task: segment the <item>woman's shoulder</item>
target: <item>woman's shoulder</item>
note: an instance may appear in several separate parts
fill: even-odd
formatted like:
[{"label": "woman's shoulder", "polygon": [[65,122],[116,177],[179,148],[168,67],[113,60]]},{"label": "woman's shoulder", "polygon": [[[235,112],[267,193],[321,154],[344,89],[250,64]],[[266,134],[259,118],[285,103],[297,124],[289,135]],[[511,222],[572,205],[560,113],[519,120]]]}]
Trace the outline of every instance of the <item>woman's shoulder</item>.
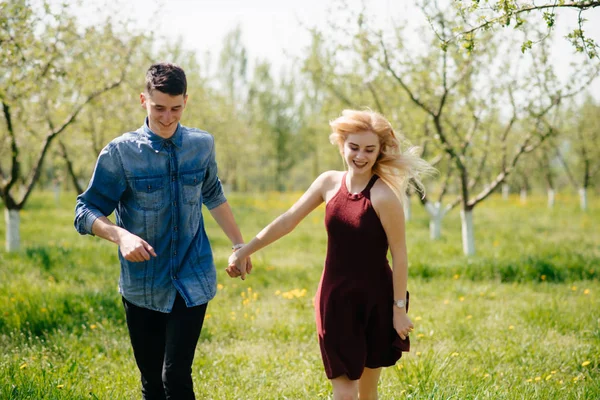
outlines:
[{"label": "woman's shoulder", "polygon": [[401,205],[400,201],[397,196],[389,185],[380,178],[376,180],[376,181],[371,189],[371,200],[374,206],[381,204],[382,205]]},{"label": "woman's shoulder", "polygon": [[325,184],[334,184],[339,183],[344,175],[345,171],[343,171],[330,170],[322,173],[317,177],[316,181],[318,181]]}]

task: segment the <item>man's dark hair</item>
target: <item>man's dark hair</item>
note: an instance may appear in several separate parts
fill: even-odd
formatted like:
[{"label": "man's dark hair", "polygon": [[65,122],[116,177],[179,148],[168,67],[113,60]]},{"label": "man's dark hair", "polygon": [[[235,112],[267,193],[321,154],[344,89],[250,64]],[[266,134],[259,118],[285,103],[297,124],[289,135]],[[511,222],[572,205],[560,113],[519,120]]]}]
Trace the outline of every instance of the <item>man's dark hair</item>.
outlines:
[{"label": "man's dark hair", "polygon": [[171,63],[158,63],[151,66],[146,73],[146,89],[148,94],[151,94],[155,90],[174,96],[187,94],[187,82],[184,70],[180,67]]}]

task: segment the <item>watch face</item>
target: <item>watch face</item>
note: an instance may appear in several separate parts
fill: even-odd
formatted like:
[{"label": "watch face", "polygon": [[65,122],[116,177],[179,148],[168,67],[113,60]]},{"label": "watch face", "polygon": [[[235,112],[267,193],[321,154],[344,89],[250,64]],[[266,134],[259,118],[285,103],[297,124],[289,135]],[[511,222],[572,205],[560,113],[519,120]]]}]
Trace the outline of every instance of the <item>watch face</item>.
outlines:
[{"label": "watch face", "polygon": [[400,308],[404,308],[405,306],[405,300],[395,300],[395,305]]}]

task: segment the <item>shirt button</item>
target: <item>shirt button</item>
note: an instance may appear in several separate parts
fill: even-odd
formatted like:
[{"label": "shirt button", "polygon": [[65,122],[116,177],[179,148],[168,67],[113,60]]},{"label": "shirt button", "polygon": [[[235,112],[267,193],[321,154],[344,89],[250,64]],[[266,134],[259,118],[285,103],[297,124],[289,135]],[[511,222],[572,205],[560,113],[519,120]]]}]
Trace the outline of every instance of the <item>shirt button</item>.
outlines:
[{"label": "shirt button", "polygon": [[172,279],[175,280],[177,280],[177,275],[173,275]]},{"label": "shirt button", "polygon": [[174,251],[173,255],[176,256],[177,255],[177,251]]},{"label": "shirt button", "polygon": [[176,225],[174,228],[175,233],[176,232],[178,231],[178,227]]}]

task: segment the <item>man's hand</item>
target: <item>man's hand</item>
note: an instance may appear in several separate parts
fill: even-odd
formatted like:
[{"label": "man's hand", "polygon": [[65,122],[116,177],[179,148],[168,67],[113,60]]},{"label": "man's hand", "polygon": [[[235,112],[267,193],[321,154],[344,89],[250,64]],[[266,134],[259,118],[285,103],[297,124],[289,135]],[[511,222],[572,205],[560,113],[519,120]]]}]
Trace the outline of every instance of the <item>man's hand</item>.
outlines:
[{"label": "man's hand", "polygon": [[120,236],[118,243],[122,256],[127,260],[133,262],[142,262],[150,260],[150,256],[156,257],[157,255],[154,250],[153,247],[144,240],[137,236],[128,232]]}]

